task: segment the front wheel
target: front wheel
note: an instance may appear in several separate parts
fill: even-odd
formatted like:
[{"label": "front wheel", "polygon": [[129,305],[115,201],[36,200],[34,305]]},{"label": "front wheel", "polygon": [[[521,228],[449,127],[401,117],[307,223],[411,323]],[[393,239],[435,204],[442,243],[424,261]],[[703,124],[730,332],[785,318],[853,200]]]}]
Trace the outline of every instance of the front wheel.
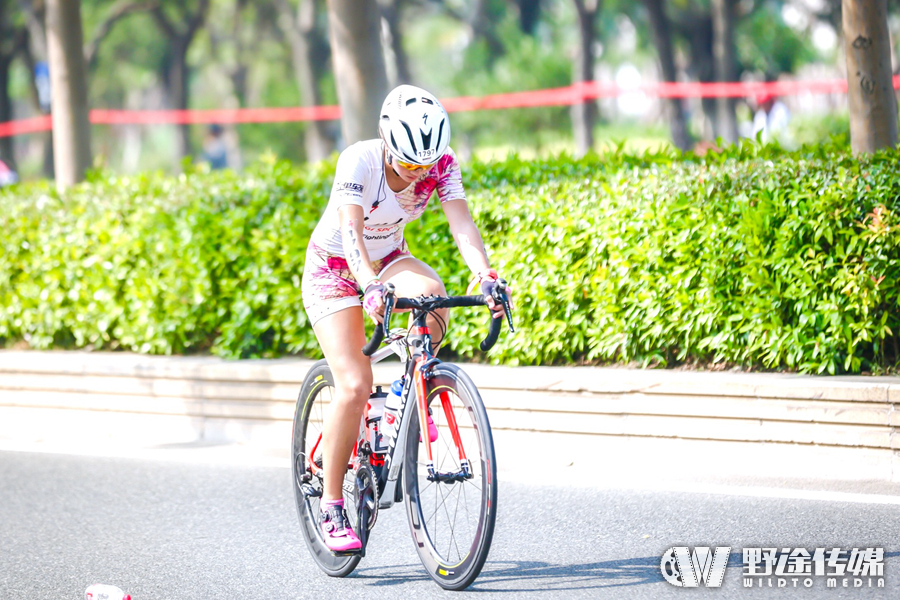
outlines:
[{"label": "front wheel", "polygon": [[[423,564],[430,575],[442,588],[459,591],[470,585],[481,572],[490,549],[497,509],[497,485],[494,449],[487,413],[477,388],[465,372],[453,364],[439,364],[432,369],[432,377],[428,382],[428,402],[438,433],[437,440],[432,443],[432,455],[435,477],[429,477],[427,451],[420,433],[419,422],[417,411],[413,411],[406,448],[403,479],[408,520],[417,551]],[[461,445],[468,462],[468,473],[453,435],[450,415],[455,419]]]},{"label": "front wheel", "polygon": [[[295,499],[303,536],[312,557],[321,569],[330,576],[343,577],[351,573],[360,562],[361,556],[335,556],[325,545],[318,523],[320,496],[314,495],[322,493],[322,481],[310,475],[307,463],[307,455],[314,447],[322,431],[323,419],[327,406],[334,397],[334,382],[332,374],[325,360],[320,360],[313,365],[303,383],[295,412],[291,456]],[[345,503],[352,520],[355,515],[355,483],[351,474],[347,475],[344,486]]]}]

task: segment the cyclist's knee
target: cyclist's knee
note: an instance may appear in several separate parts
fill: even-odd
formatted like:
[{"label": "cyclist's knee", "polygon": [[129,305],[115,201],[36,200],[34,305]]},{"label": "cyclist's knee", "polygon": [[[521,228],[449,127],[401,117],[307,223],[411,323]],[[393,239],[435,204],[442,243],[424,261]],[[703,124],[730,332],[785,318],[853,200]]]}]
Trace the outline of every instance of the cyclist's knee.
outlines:
[{"label": "cyclist's knee", "polygon": [[439,275],[427,264],[417,259],[409,259],[397,263],[382,273],[383,280],[391,282],[397,287],[397,295],[413,297],[423,295],[437,295],[446,296],[446,289]]},{"label": "cyclist's knee", "polygon": [[[447,296],[447,293],[442,281],[422,278],[416,282],[415,289],[406,289],[402,295],[415,297],[420,296],[430,296],[434,295],[439,296]],[[443,309],[439,309],[437,312],[441,313]]]},{"label": "cyclist's knee", "polygon": [[367,373],[358,373],[346,374],[335,381],[336,387],[343,392],[341,395],[347,401],[356,404],[364,403],[369,397],[371,393],[373,381],[371,372]]}]

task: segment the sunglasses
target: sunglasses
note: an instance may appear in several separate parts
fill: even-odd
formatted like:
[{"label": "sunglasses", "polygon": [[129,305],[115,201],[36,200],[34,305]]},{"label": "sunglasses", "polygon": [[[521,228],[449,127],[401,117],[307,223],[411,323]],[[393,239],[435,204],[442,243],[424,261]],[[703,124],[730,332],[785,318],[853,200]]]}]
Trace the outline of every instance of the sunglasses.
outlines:
[{"label": "sunglasses", "polygon": [[413,172],[425,169],[430,169],[432,165],[420,165],[408,163],[403,161],[397,160],[397,164],[405,169]]}]

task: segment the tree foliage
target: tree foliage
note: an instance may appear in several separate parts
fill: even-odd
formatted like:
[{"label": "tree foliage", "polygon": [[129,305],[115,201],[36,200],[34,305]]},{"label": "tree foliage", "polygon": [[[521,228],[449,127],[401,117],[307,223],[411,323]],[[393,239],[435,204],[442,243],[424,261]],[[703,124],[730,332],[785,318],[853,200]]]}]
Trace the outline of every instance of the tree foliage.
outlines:
[{"label": "tree foliage", "polygon": [[[318,71],[315,84],[301,82],[284,17],[284,7],[294,10],[301,5],[293,0],[211,0],[207,16],[200,0],[82,0],[86,53],[90,59],[90,104],[98,108],[163,108],[175,103],[173,60],[180,47],[172,41],[196,26],[185,56],[186,97],[189,108],[299,105],[311,85],[315,85],[321,103],[337,103],[332,63],[327,53],[310,52],[311,60]],[[572,2],[541,3],[531,0],[433,0],[429,2],[382,1],[383,10],[390,11],[390,52],[401,55],[410,80],[444,97],[556,87],[571,84],[578,35],[576,12]],[[736,46],[739,70],[755,72],[759,76],[791,72],[820,56],[810,43],[810,33],[786,24],[783,13],[792,0],[751,0],[737,3]],[[461,146],[544,147],[556,140],[571,140],[572,122],[567,107],[482,112],[453,116]],[[595,61],[609,72],[626,63],[641,65],[655,59],[647,14],[640,3],[606,0],[598,17]],[[117,127],[97,129],[95,146],[108,165],[118,171],[162,167],[172,172],[180,169],[180,159],[171,149],[179,138],[172,126],[152,126],[135,133]],[[673,53],[678,77],[701,80],[712,79],[709,0],[666,0],[664,4],[674,33]],[[311,145],[302,139],[310,126],[302,124],[242,125],[234,130],[247,162],[269,149],[290,160],[304,160]],[[33,103],[31,88],[17,84],[15,72],[40,59],[36,34],[14,61],[9,90],[16,103],[16,116],[26,116]],[[7,21],[25,32],[26,8],[40,20],[41,0],[5,1]],[[322,2],[301,4],[319,7],[305,31],[318,49],[323,47],[328,24]],[[205,128],[190,127],[188,144],[197,150]],[[319,130],[319,139],[330,149],[337,127]],[[636,47],[622,47],[621,40],[636,35]],[[825,22],[832,22],[831,14],[820,11]],[[600,113],[601,124],[614,117]],[[694,124],[694,135],[705,133]]]}]

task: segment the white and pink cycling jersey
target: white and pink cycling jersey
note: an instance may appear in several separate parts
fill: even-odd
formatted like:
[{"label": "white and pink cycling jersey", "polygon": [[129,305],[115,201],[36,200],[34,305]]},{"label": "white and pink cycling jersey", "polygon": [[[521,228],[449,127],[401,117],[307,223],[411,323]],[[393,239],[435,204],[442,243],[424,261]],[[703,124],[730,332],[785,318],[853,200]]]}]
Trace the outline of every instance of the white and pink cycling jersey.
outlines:
[{"label": "white and pink cycling jersey", "polygon": [[386,184],[383,143],[379,138],[354,144],[343,151],[339,158],[329,202],[311,237],[311,242],[331,255],[344,257],[338,213],[340,206],[351,204],[362,206],[365,215],[363,241],[371,260],[381,259],[403,245],[403,231],[406,224],[416,219],[423,213],[432,194],[436,189],[440,203],[465,198],[459,164],[453,152],[450,148],[420,179],[399,192],[393,192]]},{"label": "white and pink cycling jersey", "polygon": [[348,307],[360,305],[359,297],[361,290],[345,259],[338,210],[341,206],[352,204],[361,206],[365,215],[363,238],[373,270],[379,274],[395,262],[410,257],[403,234],[405,224],[417,219],[424,211],[435,189],[441,203],[465,198],[459,165],[455,155],[449,148],[436,164],[420,175],[419,179],[400,192],[393,192],[386,184],[383,141],[377,139],[357,143],[344,150],[339,158],[329,202],[309,241],[302,283],[303,304],[312,325],[323,317]]}]

